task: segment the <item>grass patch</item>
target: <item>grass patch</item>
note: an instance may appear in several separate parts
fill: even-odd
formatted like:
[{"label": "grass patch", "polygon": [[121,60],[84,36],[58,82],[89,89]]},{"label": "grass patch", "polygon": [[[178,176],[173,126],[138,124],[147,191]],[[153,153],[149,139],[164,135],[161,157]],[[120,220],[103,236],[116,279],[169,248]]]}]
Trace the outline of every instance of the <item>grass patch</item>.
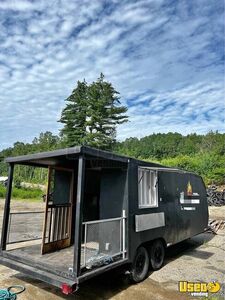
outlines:
[{"label": "grass patch", "polygon": [[[33,200],[40,200],[43,194],[43,191],[39,189],[27,188],[19,188],[13,187],[12,192],[12,198],[14,198],[18,200],[22,200],[26,199]],[[0,198],[5,198],[6,192],[6,187],[0,185]]]}]

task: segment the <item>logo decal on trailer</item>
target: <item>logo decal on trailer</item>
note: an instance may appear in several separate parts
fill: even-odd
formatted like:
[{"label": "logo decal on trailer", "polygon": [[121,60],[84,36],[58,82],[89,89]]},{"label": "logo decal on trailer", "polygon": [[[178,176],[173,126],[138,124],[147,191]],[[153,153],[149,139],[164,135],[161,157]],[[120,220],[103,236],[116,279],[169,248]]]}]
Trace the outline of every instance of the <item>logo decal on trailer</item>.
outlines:
[{"label": "logo decal on trailer", "polygon": [[190,182],[189,180],[187,187],[187,194],[188,196],[192,196],[193,192],[192,191],[192,187]]},{"label": "logo decal on trailer", "polygon": [[[183,190],[180,194],[180,203],[183,204],[199,204],[200,202],[199,194],[195,192],[193,192],[192,186],[190,180],[187,185],[186,192],[186,194]],[[180,208],[183,210],[195,210],[195,208],[191,209],[186,208],[182,207]]]}]

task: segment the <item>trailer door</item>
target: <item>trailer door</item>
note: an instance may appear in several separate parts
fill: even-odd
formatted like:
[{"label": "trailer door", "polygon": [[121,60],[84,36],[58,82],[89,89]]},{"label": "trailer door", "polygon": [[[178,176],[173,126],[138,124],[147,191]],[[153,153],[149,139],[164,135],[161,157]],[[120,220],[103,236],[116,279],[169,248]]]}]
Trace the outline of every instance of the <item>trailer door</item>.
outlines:
[{"label": "trailer door", "polygon": [[48,185],[46,199],[46,204],[44,226],[43,232],[42,249],[42,254],[65,248],[71,245],[71,231],[72,219],[73,187],[74,175],[73,170],[68,169],[56,168],[49,167],[48,181]]}]

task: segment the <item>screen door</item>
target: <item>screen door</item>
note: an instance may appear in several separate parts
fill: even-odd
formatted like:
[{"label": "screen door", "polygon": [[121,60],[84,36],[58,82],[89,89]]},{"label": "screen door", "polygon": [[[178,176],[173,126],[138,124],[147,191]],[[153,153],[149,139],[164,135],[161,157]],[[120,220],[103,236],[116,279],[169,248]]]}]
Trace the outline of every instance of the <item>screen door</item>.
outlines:
[{"label": "screen door", "polygon": [[45,217],[43,234],[42,247],[42,254],[65,248],[71,245],[71,236],[72,214],[72,206],[74,178],[73,170],[68,169],[54,168],[49,167],[48,184],[46,202]]}]

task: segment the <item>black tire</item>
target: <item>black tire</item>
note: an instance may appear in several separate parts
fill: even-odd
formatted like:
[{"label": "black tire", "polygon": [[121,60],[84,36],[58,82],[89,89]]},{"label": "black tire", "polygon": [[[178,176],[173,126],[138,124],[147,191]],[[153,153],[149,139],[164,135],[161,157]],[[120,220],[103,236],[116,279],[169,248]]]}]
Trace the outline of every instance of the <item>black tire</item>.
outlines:
[{"label": "black tire", "polygon": [[143,247],[139,247],[137,250],[137,252],[133,263],[130,272],[130,280],[135,283],[141,282],[142,281],[147,277],[149,269],[149,258],[148,251]]},{"label": "black tire", "polygon": [[154,241],[150,248],[150,263],[153,270],[157,270],[161,268],[163,264],[165,255],[165,249],[163,244],[161,240],[158,240]]}]

